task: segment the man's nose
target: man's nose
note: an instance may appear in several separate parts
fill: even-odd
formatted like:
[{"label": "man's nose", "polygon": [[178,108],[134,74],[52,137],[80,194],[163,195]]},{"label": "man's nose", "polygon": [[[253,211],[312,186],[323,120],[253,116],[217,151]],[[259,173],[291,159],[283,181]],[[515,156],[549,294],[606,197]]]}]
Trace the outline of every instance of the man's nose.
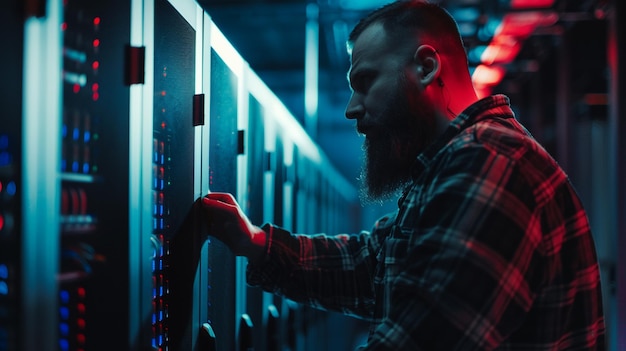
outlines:
[{"label": "man's nose", "polygon": [[359,119],[363,117],[365,110],[358,94],[353,93],[349,101],[345,111],[345,115],[347,119]]}]

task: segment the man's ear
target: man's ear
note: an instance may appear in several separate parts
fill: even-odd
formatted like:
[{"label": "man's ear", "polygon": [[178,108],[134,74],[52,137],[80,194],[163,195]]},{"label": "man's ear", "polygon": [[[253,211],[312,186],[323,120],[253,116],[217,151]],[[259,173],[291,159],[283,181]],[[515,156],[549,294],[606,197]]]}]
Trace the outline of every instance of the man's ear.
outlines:
[{"label": "man's ear", "polygon": [[441,65],[441,57],[433,46],[425,44],[419,46],[416,50],[414,56],[414,61],[416,62],[418,69],[418,74],[417,78],[424,87],[435,81],[439,77]]}]

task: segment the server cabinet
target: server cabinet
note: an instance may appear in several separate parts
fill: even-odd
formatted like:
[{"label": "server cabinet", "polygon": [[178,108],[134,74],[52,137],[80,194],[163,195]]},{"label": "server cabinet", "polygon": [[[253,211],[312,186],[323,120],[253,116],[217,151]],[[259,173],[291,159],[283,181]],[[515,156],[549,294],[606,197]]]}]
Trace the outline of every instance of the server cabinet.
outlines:
[{"label": "server cabinet", "polygon": [[58,346],[60,350],[99,350],[114,349],[130,340],[128,319],[129,301],[128,259],[129,255],[128,205],[129,145],[129,89],[124,84],[124,48],[128,41],[130,21],[130,7],[127,1],[88,2],[70,0],[63,2],[63,61],[62,116],[60,162],[61,182],[59,262],[58,287]]},{"label": "server cabinet", "polygon": [[[264,106],[259,101],[253,94],[248,94],[248,123],[246,143],[247,167],[247,179],[248,183],[247,188],[248,194],[247,201],[244,207],[245,211],[252,223],[260,225],[265,221],[264,214],[264,178],[268,165],[268,159],[269,155],[265,150]],[[255,326],[252,334],[254,349],[257,351],[263,351],[268,340],[264,332],[265,310],[264,293],[259,287],[248,287],[246,297],[246,309]]]},{"label": "server cabinet", "polygon": [[[237,189],[237,173],[238,135],[237,125],[238,111],[238,78],[220,55],[212,48],[210,52],[211,66],[210,116],[209,185],[211,191],[228,192],[236,195]],[[218,350],[235,350],[236,341],[235,326],[238,320],[236,304],[236,263],[234,255],[226,246],[217,240],[210,240],[209,253],[208,319],[216,334]]]},{"label": "server cabinet", "polygon": [[0,104],[4,106],[0,126],[0,350],[4,351],[18,349],[22,343],[20,310],[23,281],[20,262],[24,259],[22,247],[22,190],[23,181],[22,172],[23,135],[22,114],[22,82],[23,62],[24,14],[17,1],[8,1],[1,4],[0,19],[10,35],[1,36],[0,43],[7,52],[0,57],[0,62],[3,67],[8,67],[5,84],[1,87]]},{"label": "server cabinet", "polygon": [[151,239],[153,243],[152,284],[151,347],[157,350],[192,350],[196,342],[199,326],[196,313],[202,310],[199,306],[204,295],[195,291],[196,270],[202,255],[202,239],[193,211],[192,205],[198,196],[199,179],[195,179],[196,155],[196,133],[194,129],[194,98],[196,90],[196,60],[197,32],[194,25],[197,20],[191,4],[191,14],[188,18],[171,3],[165,0],[155,0],[154,5],[154,45],[153,62],[152,159],[152,209],[153,225]]}]

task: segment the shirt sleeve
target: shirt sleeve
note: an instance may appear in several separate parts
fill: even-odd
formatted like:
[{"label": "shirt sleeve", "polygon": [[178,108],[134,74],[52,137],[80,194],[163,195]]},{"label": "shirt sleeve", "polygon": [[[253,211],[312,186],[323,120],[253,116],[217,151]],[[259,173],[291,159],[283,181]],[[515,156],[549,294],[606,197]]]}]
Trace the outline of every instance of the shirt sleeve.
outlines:
[{"label": "shirt sleeve", "polygon": [[407,211],[400,214],[400,226],[383,245],[385,276],[390,279],[386,317],[372,334],[365,350],[488,350],[497,348],[509,334],[519,326],[533,302],[534,292],[541,277],[534,274],[537,261],[535,253],[540,242],[540,229],[534,215],[535,204],[534,191],[526,182],[513,159],[480,147],[470,147],[457,151],[446,160],[421,187],[416,187],[407,197]]},{"label": "shirt sleeve", "polygon": [[307,235],[293,234],[282,228],[269,224],[262,227],[268,234],[267,252],[265,260],[258,265],[249,264],[247,270],[248,285],[259,286],[265,290],[317,308],[336,311],[366,319],[372,319],[375,299],[372,279],[376,253],[380,248],[379,238],[389,231],[391,220],[386,216],[377,221],[372,233],[364,231],[358,234],[341,234],[332,236],[324,234]]}]

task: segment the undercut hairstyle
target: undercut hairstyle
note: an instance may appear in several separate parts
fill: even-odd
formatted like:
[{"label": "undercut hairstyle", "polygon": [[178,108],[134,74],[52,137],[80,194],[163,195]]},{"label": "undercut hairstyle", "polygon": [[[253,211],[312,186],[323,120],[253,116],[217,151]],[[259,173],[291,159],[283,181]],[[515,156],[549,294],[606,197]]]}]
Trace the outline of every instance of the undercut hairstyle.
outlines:
[{"label": "undercut hairstyle", "polygon": [[349,35],[347,44],[348,52],[351,53],[354,43],[367,27],[379,22],[394,41],[393,45],[405,43],[411,38],[418,37],[422,44],[429,44],[435,47],[439,53],[449,55],[455,62],[464,62],[467,66],[467,56],[457,23],[448,11],[436,4],[423,0],[399,0],[383,6],[361,19]]}]

